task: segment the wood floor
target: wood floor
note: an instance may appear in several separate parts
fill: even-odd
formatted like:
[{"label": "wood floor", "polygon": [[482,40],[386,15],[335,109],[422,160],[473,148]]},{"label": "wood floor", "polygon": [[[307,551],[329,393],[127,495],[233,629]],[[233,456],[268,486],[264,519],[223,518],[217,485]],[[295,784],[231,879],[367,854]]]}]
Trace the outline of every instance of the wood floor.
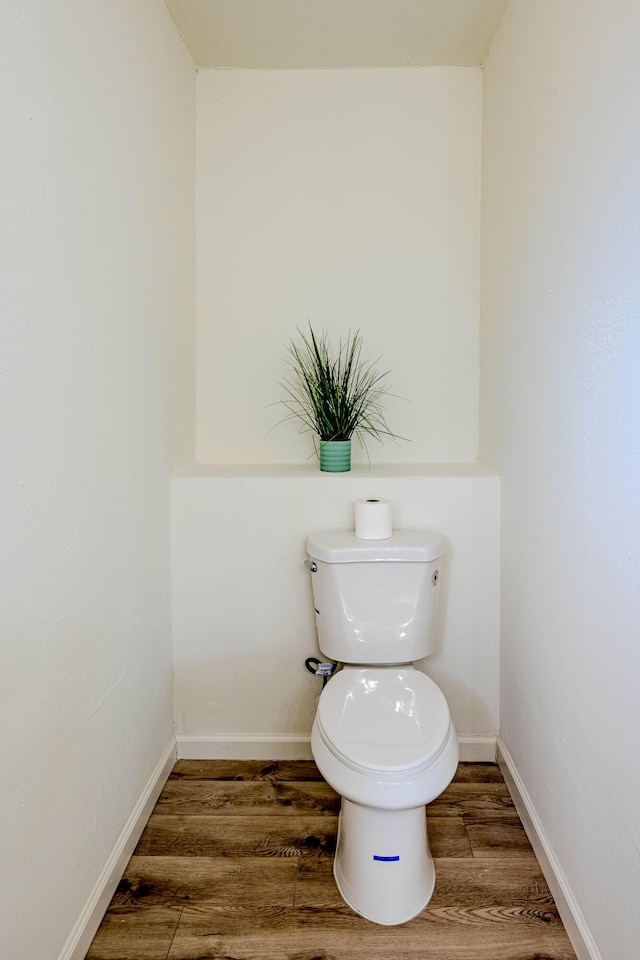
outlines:
[{"label": "wood floor", "polygon": [[88,960],[378,960],[575,960],[575,955],[497,766],[490,764],[461,764],[451,786],[427,808],[428,832],[437,874],[435,893],[425,910],[409,923],[393,927],[379,926],[357,916],[343,903],[331,876],[340,800],[320,776],[313,762],[217,761],[181,761],[176,764],[87,955]]}]

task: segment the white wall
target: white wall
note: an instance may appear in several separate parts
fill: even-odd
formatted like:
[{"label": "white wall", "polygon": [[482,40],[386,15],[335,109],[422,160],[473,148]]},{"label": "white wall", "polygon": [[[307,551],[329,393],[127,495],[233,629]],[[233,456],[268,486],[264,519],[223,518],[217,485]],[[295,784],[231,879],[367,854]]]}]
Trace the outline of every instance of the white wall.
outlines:
[{"label": "white wall", "polygon": [[2,228],[0,247],[3,328],[2,425],[0,723],[4,777],[0,800],[0,844],[3,866],[0,882],[0,955],[18,960],[41,960],[58,956],[143,788],[173,736],[169,590],[169,473],[193,457],[193,309],[194,71],[161,0],[62,0],[56,4],[28,0],[2,6]]},{"label": "white wall", "polygon": [[[481,74],[479,67],[375,70],[201,71],[198,75],[197,248],[198,298],[198,459],[213,463],[302,463],[313,449],[310,437],[298,437],[295,425],[285,423],[269,433],[286,411],[268,405],[285,397],[278,385],[285,372],[286,343],[310,321],[336,338],[358,327],[364,336],[366,356],[391,372],[390,387],[404,399],[390,398],[387,408],[392,429],[412,442],[370,446],[374,462],[463,462],[477,459]],[[367,460],[358,446],[354,459]]]},{"label": "white wall", "polygon": [[621,0],[512,0],[491,50],[485,71],[484,114],[482,430],[484,453],[503,473],[502,733],[558,863],[604,960],[632,960],[638,956],[640,867],[638,730],[640,726],[640,593],[640,377],[640,114],[639,5]]},{"label": "white wall", "polygon": [[[394,527],[439,530],[449,541],[444,566],[443,599],[436,652],[421,665],[446,694],[459,737],[488,739],[482,758],[492,759],[498,726],[499,480],[476,470],[449,476],[445,470],[422,476],[369,475],[362,468],[347,475],[310,475],[305,470],[219,475],[202,467],[192,475],[173,480],[173,599],[177,728],[180,756],[255,755],[257,737],[273,738],[264,756],[285,755],[293,737],[308,741],[321,682],[304,669],[305,657],[318,655],[309,573],[304,567],[306,534],[320,530],[353,529],[353,501],[362,497],[389,497],[394,504]],[[300,743],[293,743],[289,755],[300,755]]]}]

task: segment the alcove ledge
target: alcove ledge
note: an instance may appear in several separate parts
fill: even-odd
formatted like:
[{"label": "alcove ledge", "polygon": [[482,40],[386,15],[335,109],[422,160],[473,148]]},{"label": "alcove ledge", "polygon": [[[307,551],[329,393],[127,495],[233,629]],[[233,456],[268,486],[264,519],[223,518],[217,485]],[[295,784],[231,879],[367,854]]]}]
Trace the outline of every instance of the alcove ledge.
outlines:
[{"label": "alcove ledge", "polygon": [[447,478],[499,477],[498,471],[492,466],[483,462],[400,464],[391,463],[383,464],[354,464],[348,473],[325,473],[320,471],[316,461],[302,464],[216,464],[201,462],[196,462],[175,472],[174,479],[220,478],[243,479],[269,479],[278,478],[325,479],[329,482],[335,482],[337,478],[382,479]]}]

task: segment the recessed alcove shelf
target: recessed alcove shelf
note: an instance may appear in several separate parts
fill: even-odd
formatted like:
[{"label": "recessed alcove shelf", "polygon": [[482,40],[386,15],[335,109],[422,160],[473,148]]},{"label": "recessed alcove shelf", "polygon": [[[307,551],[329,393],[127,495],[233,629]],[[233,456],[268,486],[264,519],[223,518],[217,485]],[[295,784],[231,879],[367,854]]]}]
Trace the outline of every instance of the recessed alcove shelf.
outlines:
[{"label": "recessed alcove shelf", "polygon": [[176,478],[302,478],[311,479],[326,478],[334,483],[338,478],[389,479],[496,477],[498,472],[491,466],[480,462],[460,463],[384,464],[354,464],[350,472],[337,474],[321,472],[315,460],[301,464],[216,464],[197,462],[176,473]]}]

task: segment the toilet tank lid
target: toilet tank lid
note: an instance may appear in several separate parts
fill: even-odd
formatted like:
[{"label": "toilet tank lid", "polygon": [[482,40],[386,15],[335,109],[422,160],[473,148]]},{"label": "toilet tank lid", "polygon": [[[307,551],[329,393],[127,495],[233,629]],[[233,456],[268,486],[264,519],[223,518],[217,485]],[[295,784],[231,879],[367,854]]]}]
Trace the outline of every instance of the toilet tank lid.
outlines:
[{"label": "toilet tank lid", "polygon": [[444,538],[439,534],[432,531],[400,530],[393,533],[391,537],[383,540],[366,540],[357,538],[353,531],[322,532],[310,535],[307,541],[307,552],[314,559],[331,563],[342,563],[388,561],[429,562],[442,556],[445,550]]}]

